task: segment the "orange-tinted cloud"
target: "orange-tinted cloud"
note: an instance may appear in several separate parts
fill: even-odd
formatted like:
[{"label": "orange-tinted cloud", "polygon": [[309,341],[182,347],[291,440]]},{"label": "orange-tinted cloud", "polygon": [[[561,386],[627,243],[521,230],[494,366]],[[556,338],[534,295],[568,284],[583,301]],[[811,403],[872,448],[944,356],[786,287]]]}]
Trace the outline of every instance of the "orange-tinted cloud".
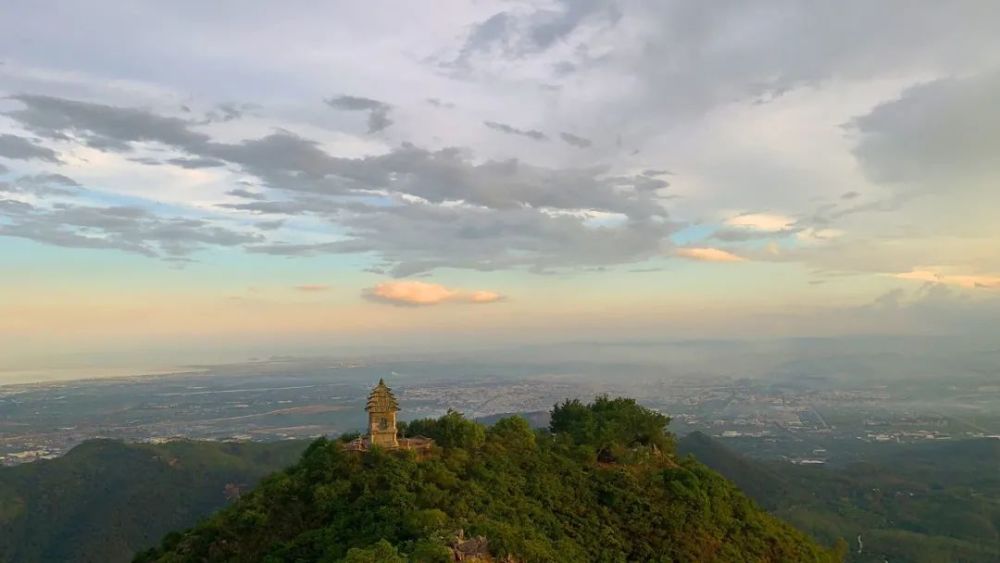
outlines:
[{"label": "orange-tinted cloud", "polygon": [[893,274],[894,277],[901,279],[953,285],[968,288],[1000,288],[1000,276],[959,274],[949,274],[927,269],[915,269],[910,272]]},{"label": "orange-tinted cloud", "polygon": [[418,306],[436,305],[446,303],[463,303],[482,304],[496,302],[502,300],[503,296],[496,292],[485,290],[468,291],[450,288],[439,284],[417,281],[391,281],[381,283],[363,292],[364,297],[373,301],[397,305]]},{"label": "orange-tinted cloud", "polygon": [[328,285],[316,284],[305,284],[303,285],[294,286],[296,290],[306,292],[316,292],[327,291],[332,288]]},{"label": "orange-tinted cloud", "polygon": [[702,261],[717,262],[738,262],[746,259],[727,251],[721,249],[706,247],[687,247],[685,248],[679,248],[676,253],[679,256],[690,259]]}]

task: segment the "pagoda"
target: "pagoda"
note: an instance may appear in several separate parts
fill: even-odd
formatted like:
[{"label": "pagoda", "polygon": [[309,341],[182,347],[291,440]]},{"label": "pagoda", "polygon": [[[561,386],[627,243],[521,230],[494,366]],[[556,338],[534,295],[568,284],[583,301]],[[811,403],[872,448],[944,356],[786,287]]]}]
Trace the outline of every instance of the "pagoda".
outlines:
[{"label": "pagoda", "polygon": [[376,446],[383,449],[394,450],[413,450],[419,454],[427,451],[435,443],[432,439],[420,436],[400,438],[397,426],[397,413],[400,409],[397,401],[391,389],[385,384],[384,379],[380,378],[378,383],[369,394],[365,409],[368,414],[368,433],[346,444],[345,448],[350,451],[367,451]]},{"label": "pagoda", "polygon": [[399,447],[398,432],[396,424],[396,414],[399,410],[398,403],[390,388],[385,383],[382,377],[369,396],[366,407],[368,413],[369,445],[392,449]]}]

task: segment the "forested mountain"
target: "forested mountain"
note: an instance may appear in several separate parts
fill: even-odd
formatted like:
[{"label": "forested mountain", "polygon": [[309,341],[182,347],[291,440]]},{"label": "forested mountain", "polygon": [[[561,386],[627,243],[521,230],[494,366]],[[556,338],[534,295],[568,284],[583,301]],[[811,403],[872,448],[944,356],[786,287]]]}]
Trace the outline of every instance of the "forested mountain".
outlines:
[{"label": "forested mountain", "polygon": [[885,561],[931,563],[950,561],[993,563],[1000,559],[1000,441],[988,439],[913,445],[886,445],[883,454],[867,463],[835,468],[798,466],[785,462],[761,462],[741,456],[701,433],[693,433],[678,441],[678,452],[692,455],[731,480],[764,508],[823,542],[845,537],[851,542],[848,561],[881,563]]},{"label": "forested mountain", "polygon": [[110,563],[130,560],[135,552],[152,546],[169,531],[190,526],[247,490],[263,476],[295,462],[308,444],[303,442],[232,443],[179,441],[157,445],[129,444],[108,440],[92,440],[82,444],[60,458],[0,469],[0,561],[5,563],[62,562]]},{"label": "forested mountain", "polygon": [[257,489],[189,531],[170,534],[159,548],[139,555],[139,562],[214,561],[452,561],[458,552],[471,561],[839,561],[840,556],[760,509],[728,481],[695,460],[675,457],[673,437],[666,432],[667,418],[626,399],[599,398],[590,404],[569,401],[554,408],[549,431],[534,431],[522,417],[503,418],[488,428],[452,412],[440,419],[412,421],[404,431],[434,438],[438,447],[420,456],[404,451],[348,452],[337,442],[320,439],[311,445],[297,465],[265,479]]},{"label": "forested mountain", "polygon": [[[303,442],[259,443],[173,442],[161,445],[129,444],[105,440],[88,441],[62,458],[0,469],[0,560],[4,562],[73,561],[127,562],[136,552],[157,544],[165,533],[191,526],[228,504],[232,505],[193,531],[174,535],[142,559],[183,560],[225,540],[253,533],[238,526],[241,517],[283,523],[281,529],[263,534],[261,541],[274,541],[274,553],[325,530],[319,543],[334,540],[330,530],[359,530],[328,553],[335,557],[375,557],[374,553],[432,553],[455,547],[460,528],[469,546],[477,535],[486,536],[490,551],[543,559],[550,549],[604,549],[631,554],[655,547],[680,558],[695,552],[670,550],[712,546],[737,517],[777,537],[778,546],[812,545],[782,524],[761,514],[728,484],[696,462],[683,459],[689,454],[727,478],[765,509],[829,546],[841,537],[851,542],[847,560],[869,562],[1000,561],[1000,440],[986,440],[886,446],[884,453],[865,464],[834,468],[810,467],[748,459],[702,433],[694,433],[678,440],[672,456],[670,435],[642,428],[641,420],[659,422],[650,413],[611,401],[594,405],[561,404],[551,432],[531,433],[519,421],[503,420],[490,430],[452,414],[435,421],[417,421],[403,427],[406,433],[432,435],[440,445],[431,458],[420,461],[393,453],[344,455],[335,442],[316,442],[297,466],[271,477],[259,493],[245,494],[260,477],[294,464],[308,445]],[[607,422],[615,410],[641,414],[633,421]],[[362,511],[356,516],[322,520],[345,506]],[[602,548],[575,538],[600,529]],[[651,532],[658,518],[670,518],[662,530]],[[748,532],[733,532],[732,539],[748,540]],[[686,534],[697,525],[700,534]],[[382,536],[392,543],[377,545]]]}]

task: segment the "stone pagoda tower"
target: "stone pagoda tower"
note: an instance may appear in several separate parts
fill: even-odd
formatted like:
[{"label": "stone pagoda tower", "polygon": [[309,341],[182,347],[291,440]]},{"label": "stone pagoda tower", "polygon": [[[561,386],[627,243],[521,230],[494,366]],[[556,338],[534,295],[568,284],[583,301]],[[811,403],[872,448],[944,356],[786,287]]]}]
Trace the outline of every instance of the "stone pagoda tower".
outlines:
[{"label": "stone pagoda tower", "polygon": [[369,418],[369,445],[391,449],[400,447],[397,435],[396,414],[399,410],[397,401],[389,387],[385,385],[384,380],[380,378],[378,385],[374,388],[369,396],[366,408]]}]

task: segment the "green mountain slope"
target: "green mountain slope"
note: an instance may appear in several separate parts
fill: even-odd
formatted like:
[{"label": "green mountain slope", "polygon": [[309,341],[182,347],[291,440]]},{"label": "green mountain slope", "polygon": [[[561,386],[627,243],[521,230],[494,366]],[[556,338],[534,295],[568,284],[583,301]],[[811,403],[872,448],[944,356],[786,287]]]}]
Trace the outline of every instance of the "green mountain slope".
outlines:
[{"label": "green mountain slope", "polygon": [[838,468],[804,467],[782,462],[760,462],[742,456],[703,434],[693,433],[678,441],[678,452],[690,454],[733,481],[768,510],[825,543],[841,537],[852,541],[848,561],[881,563],[885,561],[926,563],[953,561],[992,563],[1000,560],[1000,441],[989,439],[913,445],[886,446],[884,453],[867,463]]},{"label": "green mountain slope", "polygon": [[625,399],[599,398],[593,403],[566,402],[552,412],[551,432],[536,432],[520,417],[503,418],[488,429],[453,412],[439,419],[410,422],[405,432],[433,437],[440,447],[419,459],[412,453],[398,451],[346,452],[339,443],[320,439],[311,445],[297,465],[264,480],[257,489],[189,531],[169,535],[159,548],[139,555],[136,561],[452,561],[456,551],[467,552],[466,561],[837,561],[840,557],[760,509],[727,480],[692,459],[678,460],[673,454],[673,437],[665,432],[666,418]]},{"label": "green mountain slope", "polygon": [[0,561],[5,563],[60,562],[101,562],[128,561],[136,551],[148,548],[170,530],[192,525],[221,506],[267,474],[294,463],[306,446],[302,441],[265,444],[178,441],[160,445],[129,444],[108,440],[93,440],[80,445],[61,458],[0,469]]}]

